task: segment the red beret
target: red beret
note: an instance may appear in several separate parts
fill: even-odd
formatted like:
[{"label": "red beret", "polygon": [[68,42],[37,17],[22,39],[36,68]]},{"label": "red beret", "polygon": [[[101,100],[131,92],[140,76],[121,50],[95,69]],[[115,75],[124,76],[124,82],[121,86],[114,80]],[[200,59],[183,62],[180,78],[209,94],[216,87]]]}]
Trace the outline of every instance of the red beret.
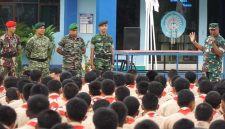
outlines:
[{"label": "red beret", "polygon": [[16,26],[16,22],[12,21],[7,21],[6,23],[6,27],[12,27]]}]

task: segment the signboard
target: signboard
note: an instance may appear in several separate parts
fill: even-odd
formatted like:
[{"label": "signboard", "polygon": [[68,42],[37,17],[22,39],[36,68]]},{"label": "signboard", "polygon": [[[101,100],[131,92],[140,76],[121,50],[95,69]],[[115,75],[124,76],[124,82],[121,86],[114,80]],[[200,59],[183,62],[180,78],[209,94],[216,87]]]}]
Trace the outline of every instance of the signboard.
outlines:
[{"label": "signboard", "polygon": [[94,30],[93,26],[93,22],[94,14],[86,13],[81,13],[80,16],[80,23],[79,21],[80,25],[80,33],[93,33],[93,28]]}]

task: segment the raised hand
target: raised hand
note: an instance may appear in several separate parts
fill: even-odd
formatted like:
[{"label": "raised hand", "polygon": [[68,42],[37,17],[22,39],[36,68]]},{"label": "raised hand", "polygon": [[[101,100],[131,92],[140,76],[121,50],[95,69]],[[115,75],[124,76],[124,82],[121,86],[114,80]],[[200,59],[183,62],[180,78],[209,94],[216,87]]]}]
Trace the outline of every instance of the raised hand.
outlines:
[{"label": "raised hand", "polygon": [[189,35],[189,37],[192,43],[194,43],[196,40],[195,32],[191,32]]}]

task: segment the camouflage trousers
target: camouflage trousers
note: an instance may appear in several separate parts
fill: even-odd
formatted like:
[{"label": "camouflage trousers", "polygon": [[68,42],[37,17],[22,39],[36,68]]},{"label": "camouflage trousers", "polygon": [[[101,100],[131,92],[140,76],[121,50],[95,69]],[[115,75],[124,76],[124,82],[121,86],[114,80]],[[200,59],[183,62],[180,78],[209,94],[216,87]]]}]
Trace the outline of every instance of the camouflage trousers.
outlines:
[{"label": "camouflage trousers", "polygon": [[33,60],[29,60],[29,64],[27,69],[30,70],[38,70],[42,72],[42,77],[45,77],[49,75],[50,74],[49,69],[50,65],[49,67],[49,60],[42,62],[35,61]]},{"label": "camouflage trousers", "polygon": [[68,60],[64,59],[63,62],[62,71],[67,71],[71,72],[73,76],[80,77],[82,76],[82,68],[81,61],[79,60],[74,59],[72,60]]},{"label": "camouflage trousers", "polygon": [[102,73],[106,72],[107,71],[111,71],[112,67],[111,59],[96,58],[94,58],[94,61],[95,69],[101,72]]},{"label": "camouflage trousers", "polygon": [[218,72],[206,72],[206,74],[205,72],[207,79],[208,77],[211,82],[213,81],[216,81],[217,82],[221,80],[221,71],[216,71]]},{"label": "camouflage trousers", "polygon": [[15,76],[16,74],[16,66],[15,57],[11,58],[0,58],[0,64],[1,68],[0,69],[0,73],[1,73],[6,76]]}]

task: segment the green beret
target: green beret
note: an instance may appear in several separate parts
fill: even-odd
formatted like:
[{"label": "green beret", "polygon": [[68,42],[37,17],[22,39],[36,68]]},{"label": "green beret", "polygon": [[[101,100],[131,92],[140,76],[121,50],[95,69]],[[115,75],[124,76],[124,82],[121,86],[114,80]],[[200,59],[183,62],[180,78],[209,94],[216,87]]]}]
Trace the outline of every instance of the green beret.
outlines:
[{"label": "green beret", "polygon": [[101,26],[105,24],[108,24],[108,21],[102,21],[100,22],[99,22],[98,26]]},{"label": "green beret", "polygon": [[209,25],[209,29],[214,29],[219,28],[219,24],[217,23],[210,23]]},{"label": "green beret", "polygon": [[45,26],[45,23],[43,22],[39,22],[35,24],[34,27],[35,29],[39,29],[40,27]]},{"label": "green beret", "polygon": [[78,29],[78,25],[75,23],[73,23],[69,25],[69,30],[77,30]]}]

